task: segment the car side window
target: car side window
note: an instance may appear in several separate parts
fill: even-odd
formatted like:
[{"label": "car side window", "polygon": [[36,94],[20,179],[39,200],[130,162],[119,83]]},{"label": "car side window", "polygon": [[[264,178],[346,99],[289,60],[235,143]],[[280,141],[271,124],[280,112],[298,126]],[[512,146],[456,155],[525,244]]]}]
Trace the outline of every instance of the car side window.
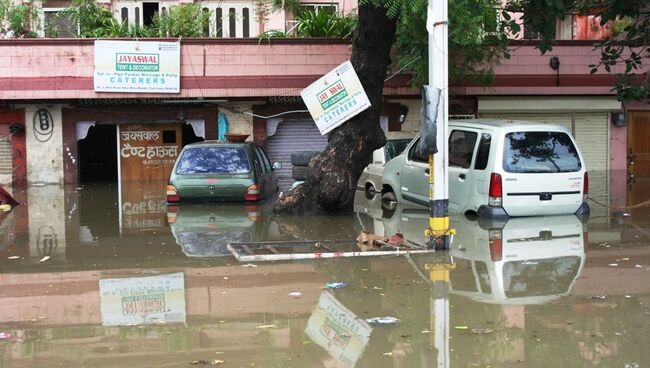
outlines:
[{"label": "car side window", "polygon": [[261,147],[257,146],[255,146],[255,150],[256,154],[257,157],[263,172],[266,173],[271,172],[272,170],[270,162],[267,156]]},{"label": "car side window", "polygon": [[423,157],[419,154],[417,149],[419,142],[419,137],[414,144],[411,147],[408,153],[408,159],[412,161],[428,163],[428,157]]},{"label": "car side window", "polygon": [[486,170],[488,162],[491,143],[491,135],[487,133],[481,134],[481,139],[479,143],[476,160],[474,165],[474,169],[479,170]]},{"label": "car side window", "polygon": [[459,130],[453,130],[449,137],[449,166],[453,167],[470,168],[478,134],[475,132]]}]

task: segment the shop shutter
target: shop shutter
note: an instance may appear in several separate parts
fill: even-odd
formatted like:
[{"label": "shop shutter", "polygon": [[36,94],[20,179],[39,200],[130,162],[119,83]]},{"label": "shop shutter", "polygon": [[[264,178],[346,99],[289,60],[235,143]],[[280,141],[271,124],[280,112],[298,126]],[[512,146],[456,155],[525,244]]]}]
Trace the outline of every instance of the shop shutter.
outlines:
[{"label": "shop shutter", "polygon": [[0,136],[0,176],[9,176],[10,179],[12,175],[12,148],[11,141],[4,137]]},{"label": "shop shutter", "polygon": [[278,125],[275,134],[267,138],[267,151],[269,158],[272,162],[282,162],[282,168],[276,172],[280,188],[280,191],[285,191],[291,186],[294,181],[291,174],[292,168],[290,157],[292,152],[310,150],[321,151],[327,146],[327,135],[321,135],[313,120],[285,120]]}]

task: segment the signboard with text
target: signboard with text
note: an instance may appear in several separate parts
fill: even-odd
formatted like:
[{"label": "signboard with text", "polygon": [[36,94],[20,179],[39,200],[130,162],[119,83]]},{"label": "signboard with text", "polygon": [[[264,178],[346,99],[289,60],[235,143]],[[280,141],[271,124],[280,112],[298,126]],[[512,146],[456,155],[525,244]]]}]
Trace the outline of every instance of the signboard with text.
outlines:
[{"label": "signboard with text", "polygon": [[366,109],[371,105],[367,96],[350,61],[346,61],[306,88],[301,92],[301,96],[322,135],[326,134],[354,116]]},{"label": "signboard with text", "polygon": [[94,91],[99,92],[124,92],[147,93],[180,93],[180,42],[109,41],[96,40],[94,48]]}]

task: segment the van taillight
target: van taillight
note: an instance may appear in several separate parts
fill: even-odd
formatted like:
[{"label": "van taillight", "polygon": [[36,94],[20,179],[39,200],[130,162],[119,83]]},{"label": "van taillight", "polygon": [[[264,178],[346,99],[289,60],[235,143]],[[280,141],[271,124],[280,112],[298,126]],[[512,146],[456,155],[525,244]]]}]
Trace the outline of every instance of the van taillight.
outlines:
[{"label": "van taillight", "polygon": [[172,203],[179,202],[180,200],[180,196],[178,193],[176,188],[172,185],[168,185],[166,190],[166,194],[167,202]]},{"label": "van taillight", "polygon": [[587,202],[588,194],[588,189],[589,185],[588,174],[586,171],[584,175],[583,186],[583,202]]},{"label": "van taillight", "polygon": [[501,175],[497,173],[491,173],[490,179],[488,205],[494,207],[498,207],[502,206],[502,192],[503,192]]},{"label": "van taillight", "polygon": [[503,244],[502,235],[502,230],[489,230],[488,234],[489,236],[489,242],[490,254],[491,260],[495,262],[502,260],[502,242]]},{"label": "van taillight", "polygon": [[244,201],[258,201],[260,198],[260,190],[258,186],[254,184],[249,186],[246,190],[244,199],[246,200]]}]

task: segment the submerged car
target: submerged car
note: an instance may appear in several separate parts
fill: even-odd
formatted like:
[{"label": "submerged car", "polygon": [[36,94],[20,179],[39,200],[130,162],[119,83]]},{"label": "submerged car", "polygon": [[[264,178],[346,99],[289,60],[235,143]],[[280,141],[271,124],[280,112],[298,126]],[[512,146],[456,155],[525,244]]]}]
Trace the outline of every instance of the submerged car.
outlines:
[{"label": "submerged car", "polygon": [[[586,202],[588,191],[588,175],[583,158],[569,130],[559,125],[507,120],[480,119],[480,120],[449,121],[448,146],[449,213],[474,214],[484,218],[504,218],[525,216],[575,214],[584,217],[589,216],[589,207]],[[420,137],[416,137],[402,153],[385,165],[382,178],[382,195],[396,201],[406,201],[422,205],[429,205],[428,158],[419,156],[416,149]]]},{"label": "submerged car", "polygon": [[173,203],[191,201],[209,202],[214,201],[238,201],[253,202],[263,200],[268,198],[278,191],[278,183],[274,170],[281,168],[280,162],[271,164],[264,150],[254,142],[243,142],[239,143],[229,142],[206,141],[187,145],[183,148],[174,165],[168,181],[167,192],[167,203]]},{"label": "submerged car", "polygon": [[418,133],[413,131],[400,131],[398,132],[385,132],[386,142],[384,146],[378,149],[373,152],[372,161],[363,171],[358,181],[357,188],[366,191],[370,196],[381,191],[381,180],[385,164],[392,159],[401,154],[408,145]]}]

